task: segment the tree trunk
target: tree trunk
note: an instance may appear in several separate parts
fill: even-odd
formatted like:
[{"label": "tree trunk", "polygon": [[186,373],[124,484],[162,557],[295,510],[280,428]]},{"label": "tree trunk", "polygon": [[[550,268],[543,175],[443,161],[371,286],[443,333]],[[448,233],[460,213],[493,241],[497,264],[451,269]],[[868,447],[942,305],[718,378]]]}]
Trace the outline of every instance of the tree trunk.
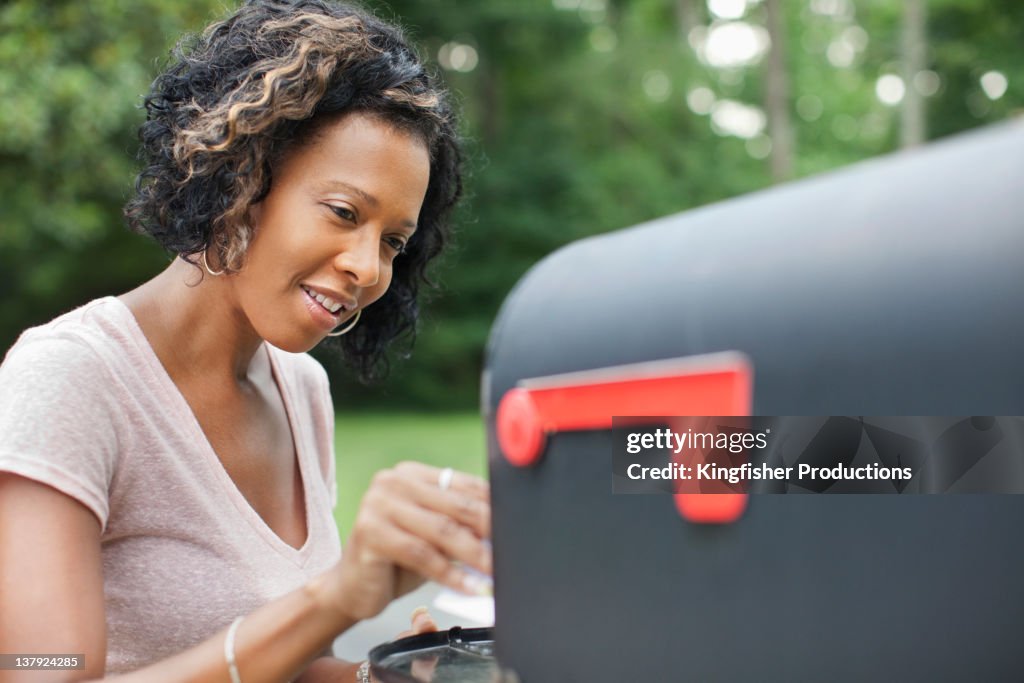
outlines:
[{"label": "tree trunk", "polygon": [[769,133],[772,143],[770,163],[773,182],[782,182],[792,177],[795,143],[792,123],[789,110],[789,80],[785,62],[785,42],[783,9],[781,0],[765,0],[766,22],[771,44],[766,60],[765,87],[764,99]]},{"label": "tree trunk", "polygon": [[923,96],[914,85],[915,76],[927,67],[926,9],[925,0],[905,0],[901,40],[902,60],[902,75],[905,86],[905,93],[901,109],[901,146],[905,148],[922,144],[927,137],[925,104]]}]

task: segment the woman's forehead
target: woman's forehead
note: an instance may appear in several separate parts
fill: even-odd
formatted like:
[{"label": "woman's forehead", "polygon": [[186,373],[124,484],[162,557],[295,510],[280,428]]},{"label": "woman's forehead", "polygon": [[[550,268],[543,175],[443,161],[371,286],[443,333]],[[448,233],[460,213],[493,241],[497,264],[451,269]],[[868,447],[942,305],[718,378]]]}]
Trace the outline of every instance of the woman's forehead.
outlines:
[{"label": "woman's forehead", "polygon": [[352,114],[326,125],[315,138],[287,155],[276,178],[285,183],[299,183],[318,192],[351,195],[371,206],[420,204],[426,191],[430,170],[429,153],[423,140],[375,117],[363,114]]}]

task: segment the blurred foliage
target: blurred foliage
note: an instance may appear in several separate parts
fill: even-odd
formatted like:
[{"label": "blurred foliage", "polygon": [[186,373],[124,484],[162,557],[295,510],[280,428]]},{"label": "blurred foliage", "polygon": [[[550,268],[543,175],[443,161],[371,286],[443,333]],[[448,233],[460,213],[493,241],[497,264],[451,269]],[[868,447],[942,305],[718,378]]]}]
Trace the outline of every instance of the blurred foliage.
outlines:
[{"label": "blurred foliage", "polygon": [[[763,64],[714,69],[698,57],[693,38],[712,25],[722,1],[678,0],[398,0],[367,4],[407,27],[418,45],[455,92],[463,114],[469,164],[468,197],[458,215],[458,246],[436,272],[445,289],[428,307],[413,359],[395,362],[391,379],[375,388],[358,387],[318,352],[334,375],[338,406],[383,405],[441,409],[475,407],[483,345],[499,305],[519,277],[539,258],[570,241],[765,187],[772,182],[765,157],[771,144],[764,134],[743,138],[728,134],[687,101],[696,88],[706,88],[715,98],[760,107],[764,97]],[[8,348],[20,331],[97,296],[124,292],[158,271],[169,257],[124,229],[119,209],[131,191],[140,100],[178,35],[199,29],[225,9],[215,0],[92,0],[84,4],[9,0],[0,7],[0,349]],[[900,109],[881,103],[875,88],[881,74],[900,74],[902,3],[896,0],[786,0],[784,56],[791,89],[797,176],[813,174],[896,149],[899,139]],[[1024,4],[1009,0],[933,0],[927,3],[927,55],[937,90],[926,97],[928,138],[939,137],[1015,115],[1024,101]],[[1005,92],[994,99],[982,89],[982,75],[994,70],[1006,78]],[[764,26],[765,5],[747,1],[742,22]],[[832,52],[843,41],[857,45],[846,61]]]},{"label": "blurred foliage", "polygon": [[157,272],[169,260],[159,248],[125,230],[120,208],[129,195],[135,171],[136,130],[143,117],[138,105],[157,69],[157,58],[166,55],[176,36],[200,26],[213,16],[211,1],[95,0],[85,3],[56,3],[16,0],[0,6],[0,212],[0,349],[7,349],[22,328],[45,321],[96,296],[124,292]]}]

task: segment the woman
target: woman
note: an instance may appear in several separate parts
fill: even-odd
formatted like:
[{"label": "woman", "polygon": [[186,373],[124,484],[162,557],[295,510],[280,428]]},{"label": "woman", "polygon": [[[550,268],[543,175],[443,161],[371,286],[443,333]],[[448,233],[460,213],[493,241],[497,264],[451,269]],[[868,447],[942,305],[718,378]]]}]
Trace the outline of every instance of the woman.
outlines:
[{"label": "woman", "polygon": [[[409,462],[377,475],[364,499],[343,555],[333,523],[333,415],[324,371],[304,353],[331,335],[340,335],[345,358],[365,376],[379,367],[387,344],[414,327],[423,268],[445,245],[447,218],[460,193],[459,156],[451,114],[443,97],[397,30],[360,11],[319,0],[256,0],[207,30],[153,85],[141,134],[146,164],[126,213],[130,223],[178,256],[165,271],[126,295],[101,299],[21,335],[0,370],[0,653],[84,653],[85,669],[40,674],[47,680],[78,680],[125,672],[124,680],[211,681],[368,680],[366,667],[321,656],[337,635],[427,578],[470,593],[484,588],[468,569],[491,572],[487,485],[473,477]],[[430,628],[422,616],[413,627]]]}]

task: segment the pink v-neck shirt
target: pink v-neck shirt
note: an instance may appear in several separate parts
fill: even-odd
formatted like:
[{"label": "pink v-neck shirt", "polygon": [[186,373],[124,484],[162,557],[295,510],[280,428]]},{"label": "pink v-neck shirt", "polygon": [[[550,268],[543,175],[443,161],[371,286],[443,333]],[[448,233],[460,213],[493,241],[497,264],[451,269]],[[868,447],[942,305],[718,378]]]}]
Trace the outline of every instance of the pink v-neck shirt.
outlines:
[{"label": "pink v-neck shirt", "polygon": [[[0,365],[0,469],[42,482],[83,503],[100,521],[107,632],[107,671],[113,673],[133,670],[181,651],[204,640],[236,618],[297,587],[334,564],[340,557],[339,535],[332,514],[336,496],[333,448],[334,417],[325,372],[313,358],[269,347],[272,367],[290,422],[304,489],[308,536],[302,548],[292,548],[272,531],[238,490],[213,451],[189,405],[165,371],[127,306],[112,296],[88,304],[45,325],[25,331]],[[61,605],[53,605],[53,617],[59,619]]]}]

